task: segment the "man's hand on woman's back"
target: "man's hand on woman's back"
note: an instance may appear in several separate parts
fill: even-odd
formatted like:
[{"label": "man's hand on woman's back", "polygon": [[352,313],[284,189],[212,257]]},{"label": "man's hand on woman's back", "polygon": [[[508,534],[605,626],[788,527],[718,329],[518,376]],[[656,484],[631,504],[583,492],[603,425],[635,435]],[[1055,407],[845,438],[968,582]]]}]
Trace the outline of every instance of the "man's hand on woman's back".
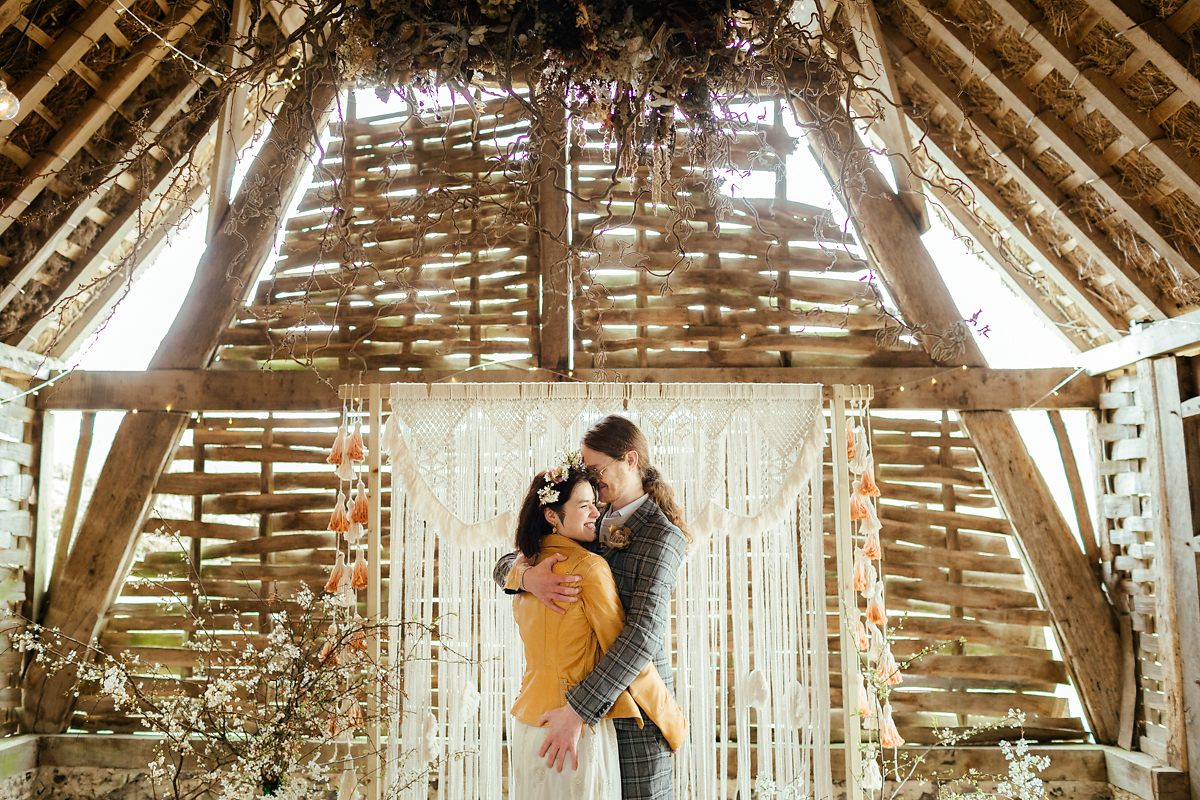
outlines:
[{"label": "man's hand on woman's back", "polygon": [[564,614],[566,610],[557,604],[576,602],[581,589],[576,585],[580,580],[579,576],[558,574],[553,571],[554,564],[566,559],[565,555],[558,553],[543,559],[536,565],[528,566],[523,557],[517,559],[513,567],[524,571],[521,581],[521,589],[531,594],[555,613]]}]

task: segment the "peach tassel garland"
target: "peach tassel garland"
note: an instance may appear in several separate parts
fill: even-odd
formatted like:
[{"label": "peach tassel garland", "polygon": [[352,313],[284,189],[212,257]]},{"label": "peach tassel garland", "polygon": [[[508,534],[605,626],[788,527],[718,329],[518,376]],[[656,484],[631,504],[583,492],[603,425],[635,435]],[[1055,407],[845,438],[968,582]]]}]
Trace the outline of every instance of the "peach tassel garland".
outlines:
[{"label": "peach tassel garland", "polygon": [[344,493],[339,491],[331,517],[327,527],[327,530],[337,533],[344,533],[349,530],[351,520],[346,511],[346,501]]},{"label": "peach tassel garland", "polygon": [[863,676],[859,675],[858,693],[857,697],[858,713],[860,717],[865,718],[872,716],[872,706]]},{"label": "peach tassel garland", "polygon": [[325,586],[325,591],[332,594],[337,592],[345,576],[346,567],[344,554],[339,551],[336,557],[335,564],[332,569],[330,576]]},{"label": "peach tassel garland", "polygon": [[365,460],[365,449],[361,429],[361,422],[356,422],[352,433],[347,441],[346,448],[346,456],[350,461],[360,463]]},{"label": "peach tassel garland", "polygon": [[884,649],[878,664],[876,671],[876,677],[882,683],[889,686],[893,686],[898,685],[903,682],[903,676],[892,652],[890,645],[889,643]]},{"label": "peach tassel garland", "polygon": [[855,632],[855,642],[856,648],[859,653],[865,653],[870,649],[871,643],[867,629],[861,618],[856,621]]},{"label": "peach tassel garland", "polygon": [[868,622],[881,627],[886,626],[887,618],[883,600],[883,581],[878,581],[867,605],[866,618]]},{"label": "peach tassel garland", "polygon": [[905,740],[900,735],[893,718],[892,708],[890,702],[884,705],[880,727],[880,743],[882,747],[889,748],[897,748],[905,744]]},{"label": "peach tassel garland", "polygon": [[880,540],[878,531],[872,531],[867,533],[865,542],[861,550],[868,561],[878,561],[881,557],[882,553]]},{"label": "peach tassel garland", "polygon": [[865,520],[871,515],[870,504],[870,500],[857,491],[858,485],[856,481],[855,486],[855,490],[852,494],[850,500],[849,513],[851,521],[858,521]]},{"label": "peach tassel garland", "polygon": [[853,587],[856,592],[862,593],[873,587],[875,580],[874,567],[862,548],[857,548],[855,552],[853,571]]},{"label": "peach tassel garland", "polygon": [[859,482],[858,491],[865,496],[870,497],[879,497],[881,493],[873,474],[874,466],[872,457],[867,462],[866,468],[863,472]]},{"label": "peach tassel garland", "polygon": [[856,439],[854,429],[848,426],[846,429],[846,437],[847,459],[852,461],[856,456]]},{"label": "peach tassel garland", "polygon": [[352,573],[351,582],[351,587],[356,590],[360,590],[366,588],[368,584],[368,566],[363,549],[356,552]]},{"label": "peach tassel garland", "polygon": [[355,492],[353,505],[349,520],[354,523],[366,524],[368,522],[369,514],[368,496],[367,491],[361,479],[357,484]]},{"label": "peach tassel garland", "polygon": [[346,428],[343,423],[339,428],[327,459],[327,463],[337,466],[342,464],[345,457],[345,451],[347,436]]}]

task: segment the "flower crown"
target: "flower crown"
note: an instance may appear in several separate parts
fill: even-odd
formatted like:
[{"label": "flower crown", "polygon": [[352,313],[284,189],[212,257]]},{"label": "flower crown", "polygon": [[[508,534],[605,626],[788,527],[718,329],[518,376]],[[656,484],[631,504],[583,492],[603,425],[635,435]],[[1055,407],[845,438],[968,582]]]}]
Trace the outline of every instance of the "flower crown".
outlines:
[{"label": "flower crown", "polygon": [[585,468],[580,451],[569,451],[561,463],[555,467],[546,471],[542,476],[545,484],[538,492],[540,506],[550,505],[558,502],[560,498],[560,493],[556,486],[567,479],[572,469],[582,472]]}]

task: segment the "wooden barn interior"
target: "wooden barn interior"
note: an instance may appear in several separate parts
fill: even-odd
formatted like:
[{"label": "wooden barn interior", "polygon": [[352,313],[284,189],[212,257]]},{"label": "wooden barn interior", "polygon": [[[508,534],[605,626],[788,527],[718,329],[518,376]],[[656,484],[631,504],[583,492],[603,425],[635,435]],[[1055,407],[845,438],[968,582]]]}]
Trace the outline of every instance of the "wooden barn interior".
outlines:
[{"label": "wooden barn interior", "polygon": [[[870,386],[888,600],[906,683],[890,697],[907,749],[928,759],[900,797],[929,797],[972,770],[1004,776],[1007,729],[988,726],[1019,708],[1032,752],[1049,757],[1044,797],[1200,800],[1200,536],[1200,141],[1200,0],[801,0],[791,14],[822,33],[814,46],[857,75],[853,103],[816,90],[828,68],[796,61],[789,82],[768,82],[722,154],[728,169],[774,176],[774,191],[722,202],[682,146],[643,173],[669,174],[684,221],[639,180],[615,180],[602,132],[553,115],[531,126],[528,101],[504,91],[449,98],[442,109],[377,108],[346,84],[314,80],[300,41],[310,4],[273,0],[0,0],[0,77],[20,108],[0,125],[0,587],[8,627],[0,667],[0,798],[147,797],[153,738],[99,687],[42,666],[9,640],[28,622],[186,673],[196,667],[191,613],[158,601],[193,592],[192,569],[226,621],[260,629],[275,597],[325,583],[335,534],[325,529],[337,484],[324,465],[348,384],[457,381],[809,383]],[[200,219],[203,249],[181,307],[144,370],[85,369],[78,362],[182,226]],[[981,339],[1006,336],[1006,319],[961,310],[923,234],[942,225],[1073,355],[1069,366],[990,366]],[[814,160],[845,213],[789,198],[787,159],[797,148]],[[278,48],[273,80],[220,91],[239,64],[250,19],[258,49]],[[552,155],[523,183],[498,166],[522,147]],[[835,570],[829,561],[829,650],[841,651]],[[882,154],[847,175],[848,140]],[[163,529],[178,533],[192,565],[158,546]],[[832,715],[839,740],[842,691],[835,674]],[[96,428],[114,419],[111,443]],[[1031,450],[1029,425],[1047,448]]]}]

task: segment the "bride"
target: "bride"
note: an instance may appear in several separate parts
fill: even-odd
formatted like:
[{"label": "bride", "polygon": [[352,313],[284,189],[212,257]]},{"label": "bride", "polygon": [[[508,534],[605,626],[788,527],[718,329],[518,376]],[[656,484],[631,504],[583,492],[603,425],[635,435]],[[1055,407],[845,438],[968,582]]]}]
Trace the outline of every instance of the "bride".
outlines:
[{"label": "bride", "polygon": [[588,675],[624,627],[624,613],[607,560],[583,547],[596,539],[597,508],[595,482],[576,452],[558,467],[535,476],[521,507],[515,546],[530,564],[557,554],[564,558],[554,565],[554,572],[580,576],[578,603],[563,604],[564,613],[554,613],[529,592],[514,596],[514,614],[524,646],[525,666],[520,692],[511,711],[513,717],[511,745],[515,797],[525,800],[620,800],[621,782],[614,718],[632,718],[641,726],[644,714],[662,730],[682,730],[683,715],[651,661],[597,725],[584,727],[577,748],[577,756],[556,770],[542,760],[545,731],[541,728],[545,714],[566,704],[566,692]]}]

